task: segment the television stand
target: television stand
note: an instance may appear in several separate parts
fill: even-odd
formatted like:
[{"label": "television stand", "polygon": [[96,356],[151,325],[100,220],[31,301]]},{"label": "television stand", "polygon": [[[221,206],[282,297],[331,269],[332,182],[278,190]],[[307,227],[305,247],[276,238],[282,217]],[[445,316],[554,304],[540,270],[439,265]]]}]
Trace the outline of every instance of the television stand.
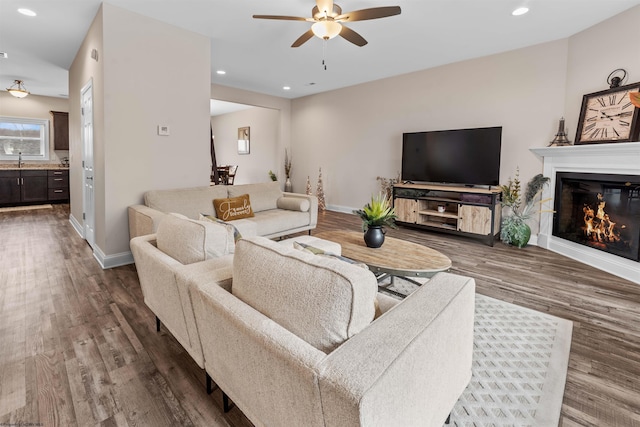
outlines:
[{"label": "television stand", "polygon": [[500,230],[501,216],[500,189],[480,188],[431,184],[395,184],[393,188],[393,202],[399,225],[411,227],[438,231],[481,239],[492,247]]}]

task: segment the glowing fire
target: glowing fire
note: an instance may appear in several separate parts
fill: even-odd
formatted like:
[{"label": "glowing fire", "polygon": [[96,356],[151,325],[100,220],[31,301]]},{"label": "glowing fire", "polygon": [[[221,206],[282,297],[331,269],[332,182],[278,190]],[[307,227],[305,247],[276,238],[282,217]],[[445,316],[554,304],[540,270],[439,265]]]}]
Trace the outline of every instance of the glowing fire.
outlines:
[{"label": "glowing fire", "polygon": [[597,242],[606,243],[620,241],[619,232],[615,231],[616,223],[611,221],[610,217],[605,211],[606,202],[603,200],[603,196],[599,193],[597,196],[599,201],[597,209],[597,213],[589,206],[584,206],[583,210],[585,226],[584,230],[587,237]]}]

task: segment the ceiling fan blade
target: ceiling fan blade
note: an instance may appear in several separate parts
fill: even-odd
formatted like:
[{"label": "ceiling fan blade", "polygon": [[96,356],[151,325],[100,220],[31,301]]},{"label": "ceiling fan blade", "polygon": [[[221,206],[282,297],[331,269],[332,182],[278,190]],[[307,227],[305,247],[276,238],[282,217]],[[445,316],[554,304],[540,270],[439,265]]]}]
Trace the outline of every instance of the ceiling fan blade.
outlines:
[{"label": "ceiling fan blade", "polygon": [[319,11],[321,12],[325,12],[330,15],[333,10],[333,4],[334,6],[333,0],[316,0],[316,5]]},{"label": "ceiling fan blade", "polygon": [[310,28],[309,30],[300,36],[291,46],[293,48],[299,47],[300,46],[313,37],[314,35],[313,31]]},{"label": "ceiling fan blade", "polygon": [[307,18],[290,16],[268,15],[253,15],[254,20],[255,19],[266,19],[281,20],[302,21],[306,21],[309,19]]},{"label": "ceiling fan blade", "polygon": [[379,7],[359,10],[346,13],[338,16],[334,19],[337,21],[345,21],[350,22],[359,21],[382,18],[401,14],[401,8],[398,6],[390,6],[388,7]]},{"label": "ceiling fan blade", "polygon": [[368,43],[362,36],[353,30],[349,28],[342,24],[342,29],[339,35],[348,41],[360,47],[364,46]]}]

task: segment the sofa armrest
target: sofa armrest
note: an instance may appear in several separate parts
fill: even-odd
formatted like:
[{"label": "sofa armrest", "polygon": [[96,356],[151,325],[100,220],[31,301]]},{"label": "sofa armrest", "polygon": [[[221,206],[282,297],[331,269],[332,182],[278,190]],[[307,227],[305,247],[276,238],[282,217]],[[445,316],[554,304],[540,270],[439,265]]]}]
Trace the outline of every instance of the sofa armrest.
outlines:
[{"label": "sofa armrest", "polygon": [[322,426],[320,399],[315,368],[326,355],[272,320],[268,318],[216,284],[214,280],[195,279],[191,281],[189,287],[199,333],[201,337],[206,369],[216,383],[255,425],[289,425]]},{"label": "sofa armrest", "polygon": [[317,226],[318,210],[318,200],[316,196],[299,193],[292,193],[284,192],[282,197],[300,198],[308,200],[310,205],[309,209],[310,219],[310,225],[309,223],[310,228],[314,228]]},{"label": "sofa armrest", "polygon": [[369,426],[412,425],[418,419],[425,425],[442,425],[471,378],[475,300],[475,282],[471,278],[445,273],[440,273],[365,329],[331,353],[322,364],[320,370],[320,386],[326,426],[365,425]]},{"label": "sofa armrest", "polygon": [[130,239],[136,237],[155,233],[162,218],[167,215],[166,213],[150,208],[144,205],[133,205],[128,207],[129,229]]}]

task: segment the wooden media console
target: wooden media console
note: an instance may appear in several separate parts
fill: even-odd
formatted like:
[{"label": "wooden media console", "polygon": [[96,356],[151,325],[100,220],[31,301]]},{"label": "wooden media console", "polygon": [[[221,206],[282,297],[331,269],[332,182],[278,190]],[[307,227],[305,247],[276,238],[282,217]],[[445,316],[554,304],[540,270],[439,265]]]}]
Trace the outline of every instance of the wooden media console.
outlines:
[{"label": "wooden media console", "polygon": [[393,186],[393,201],[398,224],[411,227],[430,229],[482,239],[492,246],[500,230],[501,216],[501,206],[500,202],[501,190],[497,188],[478,188],[432,184],[398,184]]}]

